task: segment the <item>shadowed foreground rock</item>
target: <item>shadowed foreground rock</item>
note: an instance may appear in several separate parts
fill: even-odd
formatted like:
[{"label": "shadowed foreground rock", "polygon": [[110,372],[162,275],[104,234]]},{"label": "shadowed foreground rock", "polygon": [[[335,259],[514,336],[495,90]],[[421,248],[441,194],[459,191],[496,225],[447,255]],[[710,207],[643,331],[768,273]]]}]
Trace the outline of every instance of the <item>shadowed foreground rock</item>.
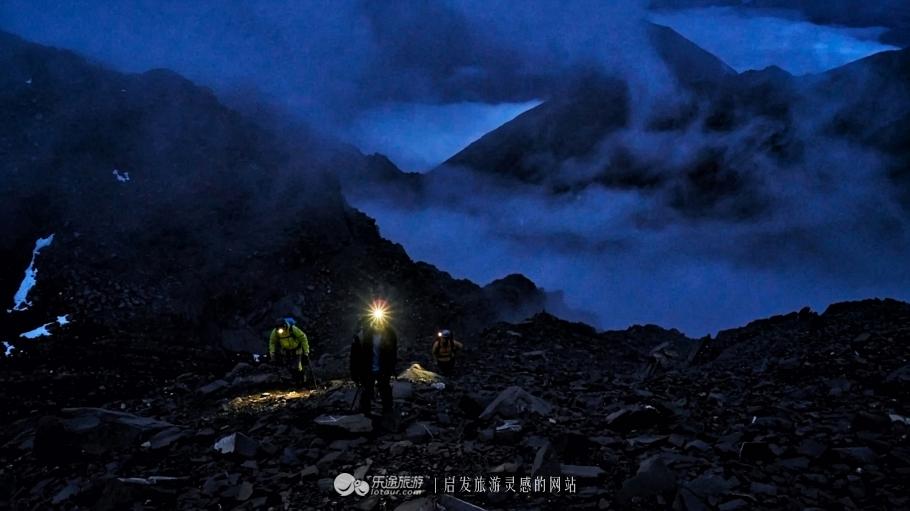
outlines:
[{"label": "shadowed foreground rock", "polygon": [[[907,364],[910,305],[891,301],[865,301],[832,306],[822,315],[807,311],[762,320],[702,342],[680,339],[677,332],[648,327],[601,333],[542,314],[518,324],[500,324],[468,339],[459,371],[440,386],[427,353],[407,352],[402,358],[415,361],[396,383],[395,417],[367,417],[350,411],[355,389],[345,380],[331,380],[319,389],[289,389],[290,382],[269,367],[247,362],[221,374],[186,374],[145,395],[111,401],[97,408],[62,408],[45,416],[22,419],[3,428],[0,496],[13,508],[180,509],[435,509],[675,509],[901,509],[910,505],[905,479],[910,475],[910,456],[907,388],[893,382]],[[376,477],[423,475],[430,491],[444,488],[445,477],[476,476],[506,478],[539,477],[573,477],[572,491],[480,492],[462,490],[460,482],[448,495],[340,495],[333,479],[342,472],[375,484]],[[667,341],[680,356],[656,370],[644,370],[653,360],[653,349]],[[197,392],[214,381],[233,382],[242,377],[243,385],[217,385],[217,392]]]}]

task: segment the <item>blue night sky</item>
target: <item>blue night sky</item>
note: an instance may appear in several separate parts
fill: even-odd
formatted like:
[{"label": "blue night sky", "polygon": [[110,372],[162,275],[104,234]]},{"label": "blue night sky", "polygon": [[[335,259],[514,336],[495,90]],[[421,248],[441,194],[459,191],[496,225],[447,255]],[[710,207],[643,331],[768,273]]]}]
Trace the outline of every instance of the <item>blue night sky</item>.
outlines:
[{"label": "blue night sky", "polygon": [[883,29],[826,26],[799,19],[798,13],[756,12],[723,7],[650,11],[645,2],[533,2],[516,9],[514,2],[465,0],[434,3],[332,1],[330,9],[320,8],[321,2],[252,1],[234,5],[212,0],[196,2],[133,0],[115,3],[94,1],[7,0],[0,5],[0,27],[32,40],[73,49],[122,70],[137,72],[165,66],[229,95],[237,88],[288,109],[322,128],[359,144],[364,151],[385,153],[407,170],[423,170],[439,163],[481,135],[543,99],[566,66],[592,62],[613,66],[617,51],[634,52],[635,34],[627,28],[636,20],[649,19],[672,27],[740,71],[776,65],[796,74],[822,71],[891,47],[876,41]]}]

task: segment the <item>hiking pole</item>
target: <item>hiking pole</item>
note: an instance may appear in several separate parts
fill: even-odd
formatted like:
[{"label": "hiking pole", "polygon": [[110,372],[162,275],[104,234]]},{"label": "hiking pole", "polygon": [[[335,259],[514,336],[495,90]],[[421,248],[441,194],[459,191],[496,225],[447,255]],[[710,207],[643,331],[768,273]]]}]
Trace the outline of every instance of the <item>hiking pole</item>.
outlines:
[{"label": "hiking pole", "polygon": [[351,409],[352,411],[355,407],[357,402],[357,400],[361,392],[362,388],[359,384],[358,386],[351,404]]},{"label": "hiking pole", "polygon": [[307,360],[308,364],[308,368],[314,382],[314,386],[317,387],[319,386],[318,380],[316,376],[316,374],[313,368],[311,360],[308,358]]}]

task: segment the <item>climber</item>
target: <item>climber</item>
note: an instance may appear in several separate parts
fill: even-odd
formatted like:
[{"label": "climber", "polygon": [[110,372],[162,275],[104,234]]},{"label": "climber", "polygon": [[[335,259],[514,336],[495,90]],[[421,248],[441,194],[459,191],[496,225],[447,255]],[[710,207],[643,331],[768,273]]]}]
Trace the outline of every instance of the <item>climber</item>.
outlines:
[{"label": "climber", "polygon": [[440,373],[447,376],[452,374],[454,370],[455,357],[463,348],[463,344],[453,338],[452,331],[445,329],[438,332],[437,337],[432,346],[432,354]]},{"label": "climber", "polygon": [[361,320],[352,342],[350,360],[350,371],[352,380],[360,387],[360,410],[367,416],[371,415],[372,399],[376,388],[380,394],[383,412],[388,415],[394,409],[390,379],[394,374],[397,361],[397,335],[391,324],[386,301],[374,300],[368,313]]},{"label": "climber", "polygon": [[299,384],[304,381],[305,369],[309,364],[309,358],[310,350],[307,336],[296,324],[294,318],[286,317],[278,320],[269,337],[269,359],[275,363],[289,367]]}]

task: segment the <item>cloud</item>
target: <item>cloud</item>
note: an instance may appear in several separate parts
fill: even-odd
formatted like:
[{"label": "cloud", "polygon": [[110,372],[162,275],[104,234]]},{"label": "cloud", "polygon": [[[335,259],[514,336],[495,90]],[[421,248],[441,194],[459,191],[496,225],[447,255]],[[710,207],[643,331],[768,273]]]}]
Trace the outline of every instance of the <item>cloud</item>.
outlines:
[{"label": "cloud", "polygon": [[[243,2],[156,0],[92,1],[8,0],[0,4],[0,27],[39,42],[74,49],[122,71],[139,72],[158,67],[170,68],[216,90],[225,98],[254,94],[327,131],[345,135],[360,118],[377,109],[401,104],[518,103],[547,98],[580,70],[594,68],[622,75],[635,82],[631,90],[647,98],[660,96],[649,89],[671,83],[661,63],[651,53],[640,22],[652,15],[645,0],[559,2],[548,0],[517,4],[506,0],[450,0],[439,2],[352,0],[294,2],[262,0]],[[747,16],[732,8],[662,11],[656,19],[666,21],[741,69],[772,64],[797,70],[825,68],[888,47],[866,39],[875,35],[868,30],[842,29],[764,16]]]},{"label": "cloud", "polygon": [[11,0],[0,4],[0,27],[38,42],[73,49],[120,70],[136,73],[159,67],[170,68],[229,97],[233,91],[256,94],[328,131],[345,127],[361,113],[388,103],[522,102],[532,100],[559,78],[549,72],[540,73],[522,55],[492,42],[456,9],[445,3],[421,2],[384,2],[350,0],[297,2],[257,0],[239,3],[204,0],[198,2],[131,0],[115,3],[81,0],[69,2]]},{"label": "cloud", "polygon": [[401,168],[407,171],[426,171],[436,166],[488,132],[507,122],[523,112],[538,105],[539,101],[490,104],[469,102],[440,104],[392,103],[367,110],[355,120],[348,139],[366,153],[379,152],[389,157]]},{"label": "cloud", "polygon": [[514,2],[481,2],[472,0],[433,2],[351,0],[294,2],[257,0],[239,3],[204,0],[198,2],[127,0],[113,4],[101,1],[9,0],[0,4],[0,27],[39,42],[74,49],[122,71],[139,72],[158,67],[170,68],[229,97],[233,91],[259,95],[329,131],[347,128],[363,113],[390,104],[516,103],[542,99],[559,88],[574,68],[596,66],[635,69],[643,64],[629,48],[641,48],[638,24],[645,14],[642,1],[561,3],[549,1],[515,6]]},{"label": "cloud", "polygon": [[[602,328],[622,328],[635,323],[657,323],[680,328],[691,335],[710,333],[764,316],[798,309],[806,305],[819,309],[835,301],[885,295],[910,298],[906,292],[910,277],[900,264],[908,252],[907,226],[903,220],[889,219],[899,227],[888,230],[888,206],[879,207],[880,197],[860,208],[828,200],[817,210],[799,205],[817,203],[823,192],[792,191],[793,197],[779,197],[783,208],[771,218],[748,223],[719,220],[695,220],[679,218],[655,197],[635,192],[592,187],[577,195],[555,197],[536,192],[489,188],[478,194],[476,188],[464,187],[446,192],[459,198],[435,201],[433,206],[413,209],[360,196],[354,203],[377,219],[383,234],[402,243],[413,258],[432,262],[455,275],[486,283],[507,273],[520,271],[548,290],[564,290],[568,306],[595,312]],[[644,220],[657,215],[673,221],[655,225]],[[820,212],[840,207],[842,214],[829,217]]]},{"label": "cloud", "polygon": [[[553,194],[541,187],[506,183],[466,169],[431,176],[425,202],[403,206],[394,193],[374,192],[353,196],[351,201],[376,219],[384,235],[403,244],[413,258],[431,262],[459,277],[487,282],[509,272],[522,272],[547,290],[564,290],[568,306],[594,312],[602,328],[623,328],[636,323],[656,323],[697,336],[746,323],[755,318],[796,310],[808,305],[818,310],[835,301],[881,296],[910,299],[910,271],[904,263],[910,251],[910,222],[887,172],[893,162],[880,152],[827,134],[823,128],[834,106],[829,101],[795,108],[792,125],[785,126],[770,118],[756,117],[728,132],[710,132],[692,128],[657,132],[634,123],[604,139],[594,156],[555,163],[551,178],[563,184],[578,184],[572,193]],[[737,176],[738,189],[720,191],[720,206],[714,206],[703,196],[696,196],[691,205],[679,206],[678,193],[691,187],[691,168],[707,152],[717,159],[720,168]],[[590,180],[618,153],[660,179],[652,187],[606,187]],[[800,149],[784,158],[768,150],[767,142],[784,132]],[[734,209],[753,202],[757,205],[744,215]]]},{"label": "cloud", "polygon": [[769,15],[731,7],[707,7],[690,9],[659,11],[650,17],[656,22],[670,26],[703,48],[716,55],[737,71],[760,70],[774,64],[796,75],[822,72],[882,51],[898,49],[878,41],[886,29],[879,27],[854,28],[821,25],[806,21]]}]

